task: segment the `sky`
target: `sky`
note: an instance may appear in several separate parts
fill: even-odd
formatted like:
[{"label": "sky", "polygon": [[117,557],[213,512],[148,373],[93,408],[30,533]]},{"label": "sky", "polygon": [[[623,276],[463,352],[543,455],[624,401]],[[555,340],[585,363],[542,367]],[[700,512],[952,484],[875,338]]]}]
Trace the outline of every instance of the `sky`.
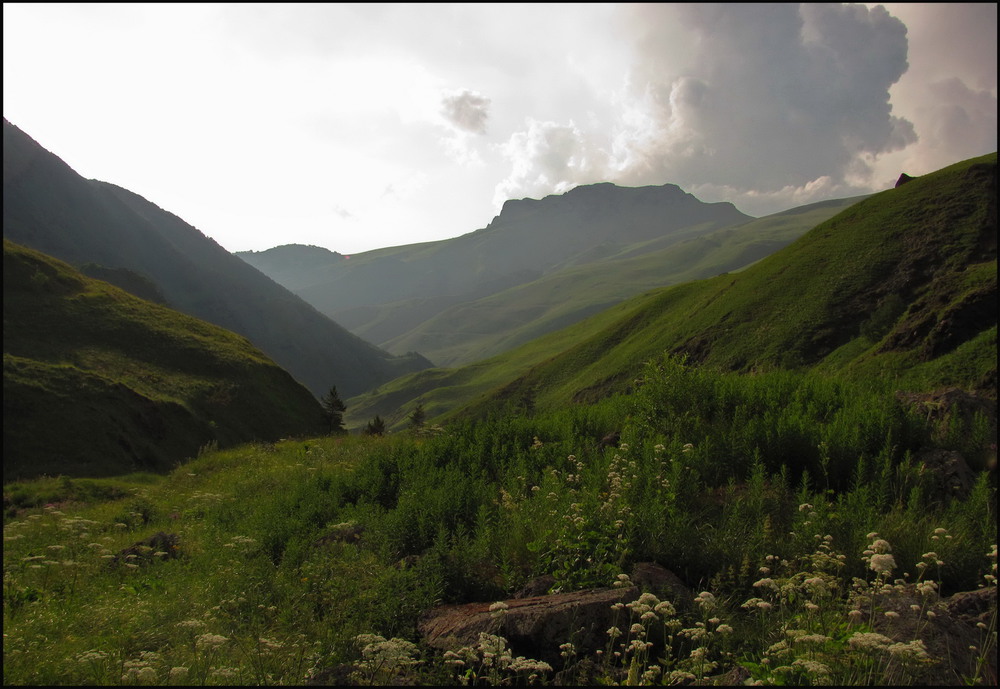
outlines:
[{"label": "sky", "polygon": [[902,171],[916,176],[997,149],[997,4],[646,4],[399,4],[3,4],[3,115],[82,175],[124,186],[189,222],[229,251],[256,250],[292,243],[316,245],[346,254],[454,237],[487,226],[507,199],[540,198],[599,181],[634,186],[676,184],[705,202],[728,201],[755,217],[808,203],[889,189]]}]

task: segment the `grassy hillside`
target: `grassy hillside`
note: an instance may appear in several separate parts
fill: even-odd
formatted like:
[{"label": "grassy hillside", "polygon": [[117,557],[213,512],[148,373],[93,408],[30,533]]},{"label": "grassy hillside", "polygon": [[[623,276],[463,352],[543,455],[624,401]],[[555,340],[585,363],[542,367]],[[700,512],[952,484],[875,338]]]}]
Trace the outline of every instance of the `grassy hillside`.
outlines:
[{"label": "grassy hillside", "polygon": [[[10,685],[144,684],[209,685],[512,685],[529,683],[524,658],[533,659],[534,683],[565,685],[637,685],[636,669],[670,683],[821,685],[995,685],[996,484],[983,472],[955,495],[944,479],[911,458],[925,449],[974,449],[985,440],[962,423],[941,435],[925,414],[909,411],[888,388],[784,371],[744,376],[660,361],[639,393],[532,415],[518,414],[450,425],[444,433],[329,438],[253,445],[205,454],[167,476],[136,475],[100,480],[44,480],[4,485],[4,682]],[[622,609],[612,623],[600,625],[601,654],[570,633],[527,637],[497,613],[490,643],[471,644],[451,655],[423,643],[417,622],[435,605],[476,601],[481,609],[512,596],[527,583],[565,591],[607,586],[649,561],[667,567],[680,584]],[[595,441],[612,428],[622,431],[619,445],[603,450]]]},{"label": "grassy hillside", "polygon": [[103,476],[139,470],[165,470],[198,453],[200,447],[213,443],[222,446],[324,432],[324,421],[318,403],[309,392],[241,336],[132,295],[105,282],[83,276],[62,262],[4,239],[4,481],[35,475]]},{"label": "grassy hillside", "polygon": [[452,370],[434,370],[392,382],[367,396],[348,401],[350,422],[376,413],[399,420],[420,401],[429,413],[443,413],[473,404],[466,412],[476,414],[529,399],[546,408],[591,400],[628,388],[641,372],[642,364],[666,351],[686,355],[694,362],[734,371],[809,367],[897,379],[900,386],[926,388],[942,385],[961,385],[996,395],[996,154],[959,163],[861,201],[819,225],[786,248],[739,273],[683,284],[642,295],[582,322],[484,362]]},{"label": "grassy hillside", "polygon": [[140,291],[143,297],[157,291],[175,309],[244,335],[319,397],[335,385],[345,394],[356,394],[404,373],[427,367],[430,363],[418,356],[394,357],[344,329],[176,216],[128,190],[103,182],[85,179],[5,119],[3,126],[3,237],[80,267],[91,263],[90,273]]},{"label": "grassy hillside", "polygon": [[[456,304],[470,302],[530,282],[543,276],[617,254],[646,242],[674,243],[752,219],[728,203],[704,203],[673,185],[628,188],[605,183],[581,186],[561,195],[508,201],[495,219],[486,227],[452,239],[384,249],[343,257],[325,250],[296,246],[279,247],[263,252],[246,252],[238,255],[288,287],[325,314],[370,341],[382,343],[398,338]],[[405,342],[396,344],[400,352],[415,351]],[[295,273],[288,270],[290,262],[301,266]],[[437,341],[428,343],[438,350]]]},{"label": "grassy hillside", "polygon": [[818,224],[861,199],[857,197],[813,204],[708,233],[700,226],[631,245],[610,253],[602,246],[586,261],[481,299],[459,303],[388,341],[379,338],[379,323],[386,319],[406,318],[406,306],[421,310],[416,300],[379,307],[385,314],[354,331],[393,352],[419,351],[440,366],[455,366],[482,360],[579,321],[625,299],[648,290],[738,270],[782,248]]}]

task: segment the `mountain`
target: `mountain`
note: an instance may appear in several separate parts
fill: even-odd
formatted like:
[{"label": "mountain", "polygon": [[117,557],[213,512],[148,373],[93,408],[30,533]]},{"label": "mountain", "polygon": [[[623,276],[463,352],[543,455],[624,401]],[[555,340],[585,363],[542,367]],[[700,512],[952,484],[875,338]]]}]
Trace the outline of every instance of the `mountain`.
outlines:
[{"label": "mountain", "polygon": [[[410,332],[454,306],[475,301],[573,267],[628,254],[639,245],[653,243],[658,249],[752,219],[728,203],[704,203],[674,185],[628,188],[604,183],[578,187],[562,195],[509,201],[487,227],[453,239],[382,249],[348,257],[314,247],[286,246],[262,252],[240,252],[239,256],[360,336],[384,346],[408,347],[404,340]],[[447,325],[437,337],[415,336],[439,353],[464,335],[453,330],[454,318],[446,317]],[[468,330],[477,331],[477,320],[467,324]],[[593,310],[595,304],[584,304],[579,308]],[[470,352],[463,354],[466,360],[476,357]],[[503,324],[495,335],[503,337]]]},{"label": "mountain", "polygon": [[397,358],[353,335],[177,217],[124,188],[94,180],[86,180],[5,119],[3,127],[3,236],[79,267],[92,263],[87,272],[129,271],[137,279],[151,283],[167,303],[180,311],[244,335],[318,396],[335,384],[344,396],[356,394],[399,375],[426,367],[430,363],[416,354]]},{"label": "mountain", "polygon": [[5,481],[41,475],[99,476],[168,469],[212,443],[224,446],[259,440],[272,441],[285,436],[319,435],[328,429],[321,409],[314,396],[242,336],[160,305],[139,298],[104,281],[88,278],[63,262],[4,239],[3,302],[4,401],[3,466]]},{"label": "mountain", "polygon": [[[540,278],[476,300],[456,304],[398,337],[380,344],[390,351],[420,351],[442,366],[454,366],[484,359],[576,322],[631,297],[652,289],[741,269],[788,244],[819,223],[864,197],[855,197],[817,203],[685,239],[672,235],[630,245],[624,250],[544,275]],[[357,330],[358,335],[371,336],[366,330]]]},{"label": "mountain", "polygon": [[455,369],[434,369],[402,378],[348,402],[350,423],[376,414],[397,423],[419,402],[431,419],[451,413],[479,414],[527,399],[544,408],[586,401],[629,388],[642,373],[643,363],[669,352],[718,369],[750,372],[770,368],[809,368],[864,378],[893,378],[898,386],[923,389],[954,384],[996,398],[997,164],[996,153],[959,163],[860,201],[820,224],[788,246],[740,272],[652,291],[491,359]]}]

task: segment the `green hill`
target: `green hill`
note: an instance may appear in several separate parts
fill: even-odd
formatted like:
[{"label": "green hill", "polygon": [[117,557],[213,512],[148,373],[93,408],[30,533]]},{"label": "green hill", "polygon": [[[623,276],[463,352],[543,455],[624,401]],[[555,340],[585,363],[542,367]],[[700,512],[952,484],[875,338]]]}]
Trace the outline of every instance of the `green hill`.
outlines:
[{"label": "green hill", "polygon": [[[379,319],[371,319],[375,325],[354,330],[358,334],[378,342],[389,351],[419,351],[441,366],[455,366],[482,360],[574,323],[626,299],[652,289],[741,269],[789,244],[811,228],[862,198],[857,197],[816,203],[707,233],[700,227],[629,245],[616,253],[601,253],[585,264],[575,265],[480,299],[457,304],[397,337],[385,342],[376,337]],[[383,306],[382,320],[399,319],[402,303]]]},{"label": "green hill", "polygon": [[528,399],[543,408],[588,401],[628,388],[640,373],[644,362],[667,352],[688,356],[691,361],[721,369],[748,372],[772,368],[814,368],[854,375],[892,377],[903,387],[926,388],[943,385],[961,385],[996,396],[996,154],[962,162],[865,199],[824,222],[787,247],[739,273],[679,285],[644,294],[568,328],[552,333],[492,359],[456,369],[434,369],[397,380],[363,397],[348,400],[350,424],[377,413],[395,423],[419,402],[433,419],[464,408],[463,414],[478,414]]},{"label": "green hill", "polygon": [[175,309],[245,336],[318,396],[335,384],[345,394],[356,394],[401,374],[427,367],[430,363],[418,355],[395,357],[354,335],[223,248],[183,220],[124,188],[95,180],[85,180],[63,162],[5,119],[3,126],[3,237],[67,262],[89,274],[130,289],[147,298],[156,293]]},{"label": "green hill", "polygon": [[105,282],[85,277],[63,262],[4,239],[4,481],[39,475],[99,476],[170,468],[210,444],[227,445],[299,435],[318,435],[326,429],[321,409],[313,396],[244,337],[135,296]]},{"label": "green hill", "polygon": [[[459,360],[447,348],[486,328],[501,328],[489,332],[502,340],[504,326],[475,318],[457,325],[454,314],[444,313],[453,306],[488,297],[567,269],[617,256],[642,244],[669,245],[752,219],[728,203],[704,203],[675,185],[624,187],[604,183],[580,186],[562,195],[508,201],[488,226],[452,239],[376,250],[348,257],[316,247],[284,246],[261,252],[242,252],[238,255],[356,334],[400,354],[413,350],[407,338],[424,342],[436,351],[438,364]],[[480,358],[474,345],[460,354],[462,362]],[[522,316],[516,304],[505,308],[514,319]],[[622,296],[598,297],[599,307]],[[584,301],[579,306],[592,311],[595,304]]]}]

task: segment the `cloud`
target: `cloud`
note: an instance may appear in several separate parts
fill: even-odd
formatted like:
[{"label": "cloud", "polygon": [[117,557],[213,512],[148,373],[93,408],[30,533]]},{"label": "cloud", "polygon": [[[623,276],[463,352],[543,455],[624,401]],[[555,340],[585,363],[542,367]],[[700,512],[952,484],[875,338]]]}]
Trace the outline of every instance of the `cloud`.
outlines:
[{"label": "cloud", "polygon": [[[829,177],[836,183],[864,173],[863,159],[902,148],[916,140],[911,122],[893,115],[888,90],[907,69],[906,27],[881,8],[835,5],[696,5],[681,6],[641,6],[633,12],[640,38],[630,86],[643,117],[623,124],[616,141],[621,182],[644,183],[670,179],[688,185],[713,184],[757,192],[774,192]],[[687,34],[686,59],[679,63],[678,46],[659,37],[660,28],[680,24]]]},{"label": "cloud", "polygon": [[489,117],[490,99],[474,91],[463,90],[456,93],[447,94],[442,98],[441,107],[441,113],[451,125],[462,131],[477,134],[485,134],[487,121]]},{"label": "cloud", "polygon": [[601,132],[583,131],[575,125],[532,121],[503,146],[512,167],[510,175],[496,187],[496,196],[557,193],[577,184],[608,180],[627,185],[675,183],[688,190],[765,213],[839,194],[847,196],[872,191],[877,159],[918,141],[913,123],[892,110],[889,90],[907,70],[907,27],[880,6],[795,4],[653,4],[628,7],[623,25],[634,50],[632,65],[620,92],[618,118]]},{"label": "cloud", "polygon": [[607,155],[602,152],[573,121],[563,124],[550,121],[542,122],[529,118],[526,123],[526,129],[512,134],[508,141],[500,146],[503,156],[511,162],[512,171],[495,189],[494,204],[498,206],[508,199],[526,197],[538,198],[548,194],[565,192],[578,184],[596,181],[602,178],[608,167]]}]

